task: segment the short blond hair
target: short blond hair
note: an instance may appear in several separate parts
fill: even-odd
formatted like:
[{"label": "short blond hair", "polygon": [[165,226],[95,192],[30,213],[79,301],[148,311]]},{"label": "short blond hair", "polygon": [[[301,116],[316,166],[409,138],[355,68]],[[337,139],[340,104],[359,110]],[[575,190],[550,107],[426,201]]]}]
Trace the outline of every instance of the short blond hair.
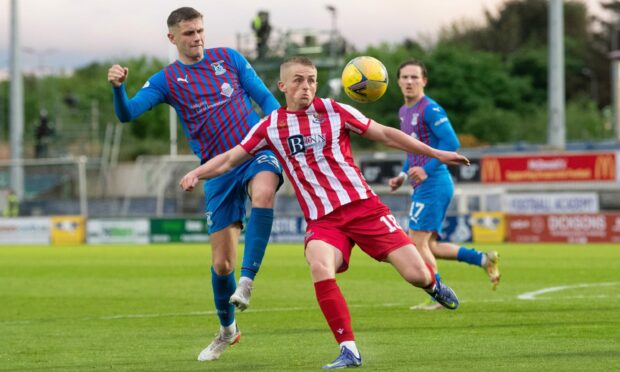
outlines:
[{"label": "short blond hair", "polygon": [[283,62],[282,63],[280,67],[280,77],[282,80],[283,76],[283,72],[290,66],[296,64],[316,68],[315,64],[307,57],[303,56],[294,56],[287,59]]}]

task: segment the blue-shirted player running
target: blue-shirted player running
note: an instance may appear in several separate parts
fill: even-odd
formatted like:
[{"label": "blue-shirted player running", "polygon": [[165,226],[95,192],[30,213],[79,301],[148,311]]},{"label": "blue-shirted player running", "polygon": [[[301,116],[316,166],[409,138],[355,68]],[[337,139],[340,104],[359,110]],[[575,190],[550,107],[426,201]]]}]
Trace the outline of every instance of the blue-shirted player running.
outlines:
[{"label": "blue-shirted player running", "polygon": [[[435,258],[461,261],[484,268],[495,288],[499,282],[500,276],[498,265],[499,257],[497,251],[483,252],[449,243],[436,241],[442,232],[442,225],[446,212],[454,193],[454,184],[446,165],[428,157],[409,153],[406,158],[401,174],[389,180],[389,185],[393,191],[400,187],[406,179],[410,177],[413,190],[410,211],[409,234],[424,260],[438,272]],[[433,100],[425,95],[424,91],[427,81],[427,72],[423,63],[416,60],[409,60],[400,65],[397,73],[398,83],[406,103],[399,110],[401,130],[434,148],[449,151],[455,151],[461,146],[444,109]],[[428,310],[437,309],[442,306],[430,299],[424,303],[411,308]]]},{"label": "blue-shirted player running", "polygon": [[[191,7],[175,9],[168,17],[168,40],[178,48],[178,60],[164,68],[150,78],[131,100],[127,98],[124,83],[129,70],[116,64],[109,69],[108,80],[113,86],[115,111],[121,122],[128,122],[160,103],[166,103],[174,107],[183,125],[183,129],[191,148],[203,163],[239,144],[251,127],[259,121],[259,115],[254,111],[250,97],[257,103],[265,114],[279,108],[279,104],[244,57],[231,48],[204,48],[203,15]],[[235,306],[243,311],[249,304],[253,280],[261,264],[272,227],[275,192],[282,182],[281,167],[272,152],[265,151],[231,171],[204,183],[207,222],[212,248],[212,283],[215,306],[220,323],[220,332],[207,348],[200,353],[198,361],[215,360],[231,345],[237,342],[241,335],[235,321]],[[247,196],[250,197],[252,207],[246,229],[244,254],[239,285],[235,282],[236,249],[246,211]]]}]

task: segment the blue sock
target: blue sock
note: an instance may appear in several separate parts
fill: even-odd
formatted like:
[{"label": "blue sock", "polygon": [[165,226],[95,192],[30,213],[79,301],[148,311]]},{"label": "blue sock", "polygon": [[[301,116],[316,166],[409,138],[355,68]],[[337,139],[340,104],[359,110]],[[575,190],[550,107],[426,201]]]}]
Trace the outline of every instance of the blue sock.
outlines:
[{"label": "blue sock", "polygon": [[249,278],[253,280],[261,265],[269,239],[271,233],[274,211],[270,208],[252,208],[245,233],[245,245],[240,276]]},{"label": "blue sock", "polygon": [[235,306],[229,303],[230,296],[234,293],[236,286],[234,271],[229,274],[220,277],[211,266],[212,281],[212,285],[214,296],[214,302],[218,317],[222,326],[230,326],[235,319],[234,312]]},{"label": "blue sock", "polygon": [[457,260],[463,262],[478,266],[481,266],[484,253],[476,250],[464,247],[460,247],[457,256]]},{"label": "blue sock", "polygon": [[441,281],[441,277],[439,272],[436,272],[435,274],[435,278],[437,282]]}]

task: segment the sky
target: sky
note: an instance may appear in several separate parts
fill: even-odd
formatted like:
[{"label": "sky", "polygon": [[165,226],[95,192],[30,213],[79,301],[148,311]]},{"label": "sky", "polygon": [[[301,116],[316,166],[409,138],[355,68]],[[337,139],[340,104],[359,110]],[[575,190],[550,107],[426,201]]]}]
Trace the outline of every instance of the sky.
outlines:
[{"label": "sky", "polygon": [[[77,68],[94,61],[110,61],[143,55],[169,59],[171,51],[166,36],[166,19],[171,10],[184,6],[192,6],[205,15],[206,47],[224,46],[238,48],[237,35],[250,32],[250,20],[260,10],[270,11],[270,20],[275,34],[289,30],[315,29],[330,30],[332,20],[326,6],[333,5],[337,8],[336,25],[342,35],[359,50],[383,42],[399,42],[407,38],[433,40],[441,28],[457,21],[483,22],[485,9],[494,14],[505,0],[320,0],[302,1],[280,0],[204,0],[200,1],[152,0],[18,0],[23,65],[25,70],[57,70]],[[10,10],[11,0],[0,0],[0,73],[7,70],[9,65]],[[601,14],[600,0],[583,0],[593,14]]]}]

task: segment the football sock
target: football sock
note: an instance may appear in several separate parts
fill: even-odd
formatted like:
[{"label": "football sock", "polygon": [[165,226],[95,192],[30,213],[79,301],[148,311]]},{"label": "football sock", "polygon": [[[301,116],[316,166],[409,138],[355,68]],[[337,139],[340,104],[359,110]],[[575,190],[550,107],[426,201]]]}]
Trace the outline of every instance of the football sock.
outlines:
[{"label": "football sock", "polygon": [[483,263],[484,253],[476,250],[464,247],[460,247],[457,256],[457,260],[463,262],[478,266],[482,266]]},{"label": "football sock", "polygon": [[427,286],[423,288],[426,292],[431,294],[435,292],[436,288],[436,284],[439,278],[438,274],[434,272],[433,268],[430,264],[426,263],[425,263],[431,275],[431,283]]},{"label": "football sock", "polygon": [[345,341],[340,343],[340,348],[345,347],[351,351],[358,359],[360,356],[358,349],[357,349],[355,341]]},{"label": "football sock", "polygon": [[232,324],[231,324],[228,326],[224,326],[220,325],[220,334],[221,334],[225,337],[229,337],[235,334],[236,330],[236,321],[233,320]]},{"label": "football sock", "polygon": [[272,208],[252,208],[245,233],[245,244],[244,253],[242,261],[241,273],[241,277],[246,277],[253,280],[261,265],[269,239],[271,233],[274,213]]},{"label": "football sock", "polygon": [[212,280],[212,285],[214,296],[214,300],[215,306],[220,323],[221,326],[227,327],[233,324],[235,319],[234,312],[235,306],[229,303],[230,296],[234,293],[236,286],[234,271],[226,275],[219,276],[211,266]]},{"label": "football sock", "polygon": [[317,300],[325,318],[332,332],[338,343],[349,341],[354,341],[354,336],[351,325],[351,318],[349,310],[345,300],[337,284],[335,279],[328,279],[314,283]]}]

